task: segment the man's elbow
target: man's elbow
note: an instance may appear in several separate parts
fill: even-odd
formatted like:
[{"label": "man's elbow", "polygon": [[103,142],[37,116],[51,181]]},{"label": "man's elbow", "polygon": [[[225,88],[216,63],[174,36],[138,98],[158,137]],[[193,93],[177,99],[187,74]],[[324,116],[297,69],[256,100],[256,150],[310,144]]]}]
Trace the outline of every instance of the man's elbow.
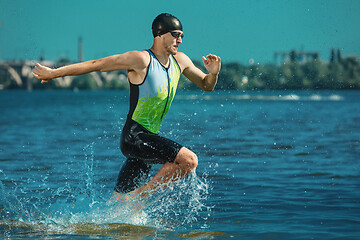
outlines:
[{"label": "man's elbow", "polygon": [[217,83],[217,76],[216,74],[215,78],[212,76],[210,77],[211,74],[207,74],[209,75],[206,75],[202,82],[202,89],[207,92],[212,92],[214,90]]},{"label": "man's elbow", "polygon": [[214,91],[215,87],[216,86],[208,86],[204,85],[203,88],[204,91],[206,92],[210,92]]}]

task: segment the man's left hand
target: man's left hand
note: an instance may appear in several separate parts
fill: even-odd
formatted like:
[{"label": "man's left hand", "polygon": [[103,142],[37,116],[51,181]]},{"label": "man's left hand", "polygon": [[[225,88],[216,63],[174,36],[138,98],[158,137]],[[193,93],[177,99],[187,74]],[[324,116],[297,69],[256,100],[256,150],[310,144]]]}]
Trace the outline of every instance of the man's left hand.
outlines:
[{"label": "man's left hand", "polygon": [[221,66],[221,61],[220,57],[217,56],[212,54],[210,54],[205,57],[202,57],[205,67],[209,73],[217,75],[219,73]]}]

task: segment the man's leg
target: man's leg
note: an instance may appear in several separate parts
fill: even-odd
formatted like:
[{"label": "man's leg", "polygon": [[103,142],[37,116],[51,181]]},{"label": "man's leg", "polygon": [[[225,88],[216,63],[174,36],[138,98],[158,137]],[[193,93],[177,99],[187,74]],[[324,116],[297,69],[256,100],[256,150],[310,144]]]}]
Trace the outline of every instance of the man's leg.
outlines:
[{"label": "man's leg", "polygon": [[142,160],[136,159],[127,159],[120,171],[118,177],[115,189],[116,192],[121,193],[127,193],[134,190],[144,184],[143,183],[142,180],[147,177],[148,174],[151,168],[151,165],[147,164]]},{"label": "man's leg", "polygon": [[165,184],[174,182],[179,179],[188,175],[191,171],[197,167],[198,163],[198,159],[195,153],[184,147],[182,147],[178,153],[175,159],[174,163],[166,163],[162,166],[154,177],[147,183],[141,187],[129,193],[142,198],[147,198],[148,194],[156,190],[159,186],[163,188]]}]

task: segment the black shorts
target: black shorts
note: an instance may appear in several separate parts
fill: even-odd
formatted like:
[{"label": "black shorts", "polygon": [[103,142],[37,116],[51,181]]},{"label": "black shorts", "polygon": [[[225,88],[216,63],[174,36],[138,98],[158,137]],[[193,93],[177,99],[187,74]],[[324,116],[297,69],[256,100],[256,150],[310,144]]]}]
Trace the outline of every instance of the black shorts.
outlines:
[{"label": "black shorts", "polygon": [[139,187],[147,176],[151,168],[151,164],[164,164],[168,162],[174,162],[176,157],[182,147],[183,146],[169,139],[160,136],[151,132],[133,120],[128,118],[122,132],[120,146],[122,152],[127,159],[120,171],[115,189],[115,191],[123,193],[129,192]]}]

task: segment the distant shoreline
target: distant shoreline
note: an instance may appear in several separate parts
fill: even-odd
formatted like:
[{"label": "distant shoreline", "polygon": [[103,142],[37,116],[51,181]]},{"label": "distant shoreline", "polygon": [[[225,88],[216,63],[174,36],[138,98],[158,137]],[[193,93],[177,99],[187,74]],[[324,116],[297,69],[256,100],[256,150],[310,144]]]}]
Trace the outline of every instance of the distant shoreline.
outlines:
[{"label": "distant shoreline", "polygon": [[[332,57],[328,63],[316,58],[308,60],[298,61],[295,57],[291,58],[285,62],[277,64],[259,64],[244,65],[236,62],[230,63],[223,63],[219,76],[216,89],[232,90],[339,90],[355,90],[360,89],[360,61],[358,57],[354,56],[350,56],[343,58],[339,53],[337,57]],[[75,89],[82,90],[87,89],[91,90],[110,89],[129,89],[126,71],[99,72],[78,76],[70,76],[54,79],[49,84],[40,84],[41,81],[33,77],[32,73],[32,69],[35,65],[35,61],[28,61],[4,62],[0,62],[0,90],[11,89],[25,89],[29,90],[42,89],[67,89],[71,90]],[[198,87],[181,75],[178,88],[181,89],[195,89]],[[62,60],[57,62],[42,61],[43,64],[49,66],[62,66],[72,63],[67,60]],[[199,60],[193,63],[205,72],[203,65]]]}]

